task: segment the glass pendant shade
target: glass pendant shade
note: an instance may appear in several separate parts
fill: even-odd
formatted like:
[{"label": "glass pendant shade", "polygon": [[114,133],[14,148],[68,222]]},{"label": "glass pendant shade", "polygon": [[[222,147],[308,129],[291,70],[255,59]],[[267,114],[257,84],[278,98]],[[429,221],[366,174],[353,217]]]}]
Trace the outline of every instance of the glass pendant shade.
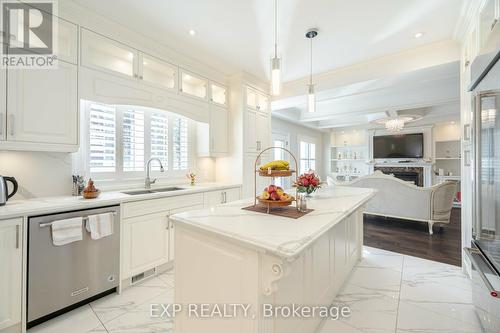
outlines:
[{"label": "glass pendant shade", "polygon": [[273,96],[279,95],[281,91],[281,59],[277,57],[273,57],[271,60],[271,91]]},{"label": "glass pendant shade", "polygon": [[309,85],[308,86],[308,112],[312,113],[315,112],[316,104],[315,95],[314,86],[315,85],[311,84]]}]

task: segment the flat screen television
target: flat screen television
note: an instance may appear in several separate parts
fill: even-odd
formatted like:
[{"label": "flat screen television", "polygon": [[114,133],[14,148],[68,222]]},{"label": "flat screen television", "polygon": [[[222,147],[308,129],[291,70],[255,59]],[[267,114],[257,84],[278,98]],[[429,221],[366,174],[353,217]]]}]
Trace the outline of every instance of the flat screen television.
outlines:
[{"label": "flat screen television", "polygon": [[408,158],[423,158],[423,133],[416,133],[414,134],[395,135],[377,136],[373,136],[373,150],[375,159]]}]

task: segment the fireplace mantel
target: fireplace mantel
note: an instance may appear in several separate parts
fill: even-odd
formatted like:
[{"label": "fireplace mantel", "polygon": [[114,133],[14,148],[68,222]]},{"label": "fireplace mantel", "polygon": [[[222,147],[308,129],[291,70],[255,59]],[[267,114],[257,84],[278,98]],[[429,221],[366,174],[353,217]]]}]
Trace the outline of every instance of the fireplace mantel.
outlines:
[{"label": "fireplace mantel", "polygon": [[422,168],[423,174],[423,187],[430,187],[432,184],[432,162],[422,161],[401,162],[393,161],[374,161],[369,163],[368,162],[370,169],[370,173],[373,173],[376,167],[393,168]]}]

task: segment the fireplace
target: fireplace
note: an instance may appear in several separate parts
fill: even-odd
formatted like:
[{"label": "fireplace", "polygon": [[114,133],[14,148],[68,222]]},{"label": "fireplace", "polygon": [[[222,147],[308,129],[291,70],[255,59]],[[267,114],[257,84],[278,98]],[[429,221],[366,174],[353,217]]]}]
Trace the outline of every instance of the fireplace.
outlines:
[{"label": "fireplace", "polygon": [[401,179],[405,181],[411,181],[416,185],[422,187],[424,183],[424,171],[422,167],[389,167],[375,166],[373,170],[378,170],[386,174],[393,175],[397,178]]}]

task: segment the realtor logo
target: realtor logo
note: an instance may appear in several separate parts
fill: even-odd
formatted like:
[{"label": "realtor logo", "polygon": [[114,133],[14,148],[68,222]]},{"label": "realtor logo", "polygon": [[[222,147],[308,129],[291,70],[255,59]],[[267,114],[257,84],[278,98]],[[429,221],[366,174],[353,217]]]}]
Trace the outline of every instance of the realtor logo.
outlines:
[{"label": "realtor logo", "polygon": [[1,15],[3,36],[2,41],[2,52],[1,67],[18,68],[53,68],[57,63],[57,57],[54,55],[56,44],[57,17],[55,12],[56,6],[54,0],[47,0],[43,1],[37,0],[26,1],[22,3],[15,0],[0,0],[2,13]]}]

